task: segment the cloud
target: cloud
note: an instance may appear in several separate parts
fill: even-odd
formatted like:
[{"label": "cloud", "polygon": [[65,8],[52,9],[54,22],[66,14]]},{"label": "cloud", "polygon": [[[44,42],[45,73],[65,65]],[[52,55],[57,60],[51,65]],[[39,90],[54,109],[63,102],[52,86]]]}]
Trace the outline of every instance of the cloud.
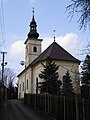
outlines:
[{"label": "cloud", "polygon": [[[16,69],[17,64],[18,65],[18,69],[21,69],[20,62],[20,61],[24,60],[25,56],[24,58],[25,54],[25,47],[24,42],[23,40],[19,40],[11,44],[9,51],[9,56],[8,54],[9,58],[8,59],[10,63],[10,66],[13,66],[11,67]],[[77,54],[78,50],[76,49],[80,48],[79,39],[78,35],[74,33],[69,33],[65,34],[66,35],[56,37],[56,41],[59,45],[65,49],[70,53],[77,58]],[[45,38],[44,37],[42,44],[42,51],[44,51],[54,40],[53,38],[49,37]]]},{"label": "cloud", "polygon": [[13,70],[17,73],[16,74],[22,70],[24,68],[20,65],[20,61],[24,60],[25,56],[25,48],[24,41],[23,40],[19,40],[15,42],[13,42],[10,46],[10,48],[8,48],[7,53],[7,55],[5,59],[8,63],[7,65],[8,69],[9,67],[13,69],[15,69]]},{"label": "cloud", "polygon": [[24,46],[24,41],[19,41],[21,40],[17,41],[12,44],[11,43],[10,50],[11,55],[23,55],[24,54],[25,44]]},{"label": "cloud", "polygon": [[71,52],[75,50],[77,46],[77,45],[79,42],[79,38],[77,34],[73,33],[67,33],[67,34],[63,36],[57,37],[57,40],[56,41],[63,47],[69,51],[71,51]]},{"label": "cloud", "polygon": [[[72,32],[70,33],[66,33],[65,35],[61,36],[59,36],[55,38],[57,43],[62,47],[67,50],[67,51],[75,56],[75,52],[76,53],[78,48],[79,46],[80,48],[79,43],[79,39],[78,35]],[[42,46],[42,50],[44,51],[54,40],[54,39],[50,37],[48,38],[44,38]],[[77,47],[77,46],[78,46],[78,47]]]},{"label": "cloud", "polygon": [[35,0],[31,0],[32,5],[34,2],[35,4]]},{"label": "cloud", "polygon": [[[77,34],[70,32],[72,33],[68,33],[62,36],[59,36],[55,38],[57,43],[62,47],[74,55],[75,55],[76,51],[80,48],[79,43],[79,38]],[[18,55],[22,54],[23,55],[25,51],[25,48],[24,41],[19,41],[21,40],[17,41],[12,44],[11,43],[10,52],[12,55]],[[45,38],[44,37],[42,44],[42,51],[43,51],[55,40],[53,38],[49,37]]]}]

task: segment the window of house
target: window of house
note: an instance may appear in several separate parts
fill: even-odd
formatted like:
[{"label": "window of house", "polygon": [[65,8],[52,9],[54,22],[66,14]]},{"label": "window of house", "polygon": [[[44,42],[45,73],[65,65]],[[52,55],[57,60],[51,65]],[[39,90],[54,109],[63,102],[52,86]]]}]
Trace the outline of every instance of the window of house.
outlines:
[{"label": "window of house", "polygon": [[23,86],[22,90],[24,91],[24,83],[23,81]]},{"label": "window of house", "polygon": [[33,52],[37,52],[37,47],[35,45],[33,48]]},{"label": "window of house", "polygon": [[28,78],[27,80],[27,90],[28,88]]}]

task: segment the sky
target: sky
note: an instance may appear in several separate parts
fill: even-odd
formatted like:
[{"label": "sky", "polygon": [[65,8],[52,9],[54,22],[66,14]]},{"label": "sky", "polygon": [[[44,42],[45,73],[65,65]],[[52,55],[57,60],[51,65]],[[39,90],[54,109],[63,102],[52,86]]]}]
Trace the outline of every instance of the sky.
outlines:
[{"label": "sky", "polygon": [[[14,70],[16,74],[19,74],[20,72],[24,67],[23,68],[20,64],[20,61],[24,61],[25,47],[24,43],[27,38],[27,35],[30,29],[29,30],[29,25],[31,21],[32,17],[32,9],[34,6],[35,12],[35,19],[37,23],[37,30],[40,36],[38,37],[42,39],[43,39],[42,46],[42,51],[43,51],[54,41],[53,37],[55,36],[56,42],[60,45],[75,57],[80,60],[82,61],[85,57],[86,53],[84,54],[83,55],[83,51],[87,46],[89,42],[89,31],[88,27],[86,31],[82,30],[79,30],[78,25],[79,25],[77,21],[79,15],[75,15],[71,21],[70,23],[70,19],[68,16],[68,12],[66,12],[66,6],[70,4],[70,0],[66,0],[62,1],[58,0],[14,0],[0,0],[0,52],[4,51],[8,53],[5,56],[5,60],[8,63],[6,67],[10,68]],[[2,62],[2,56],[0,53],[0,62]],[[56,31],[54,34],[53,30],[57,30]],[[2,6],[3,4],[3,8]]]}]

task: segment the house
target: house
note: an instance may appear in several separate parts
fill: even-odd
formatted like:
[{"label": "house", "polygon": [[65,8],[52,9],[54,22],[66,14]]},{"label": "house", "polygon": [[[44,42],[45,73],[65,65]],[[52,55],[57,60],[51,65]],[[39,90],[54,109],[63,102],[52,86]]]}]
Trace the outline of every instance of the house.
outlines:
[{"label": "house", "polygon": [[74,92],[78,92],[79,88],[78,72],[79,68],[80,61],[79,60],[75,58],[63,48],[54,41],[44,52],[41,52],[42,47],[42,43],[43,39],[39,39],[39,33],[37,31],[37,24],[35,20],[34,14],[34,10],[33,12],[32,21],[30,23],[30,33],[29,31],[28,36],[25,42],[25,68],[22,72],[18,74],[18,98],[20,99],[24,97],[24,93],[30,93],[35,94],[37,91],[36,87],[37,81],[40,81],[39,75],[40,73],[43,69],[43,67],[41,63],[45,63],[47,59],[47,57],[50,57],[58,66],[59,64],[59,69],[58,71],[59,75],[59,79],[62,80],[63,76],[67,71],[68,70],[73,81],[73,84]]}]

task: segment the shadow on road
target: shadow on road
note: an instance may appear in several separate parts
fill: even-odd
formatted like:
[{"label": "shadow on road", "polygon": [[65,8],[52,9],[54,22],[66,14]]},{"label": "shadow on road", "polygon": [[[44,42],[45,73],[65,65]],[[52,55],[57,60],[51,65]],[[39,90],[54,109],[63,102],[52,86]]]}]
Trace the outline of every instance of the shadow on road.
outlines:
[{"label": "shadow on road", "polygon": [[24,105],[21,101],[17,100],[8,100],[7,102],[3,103],[4,104],[0,106],[0,120],[54,120],[46,114],[39,111],[34,111],[31,109],[30,109]]}]

